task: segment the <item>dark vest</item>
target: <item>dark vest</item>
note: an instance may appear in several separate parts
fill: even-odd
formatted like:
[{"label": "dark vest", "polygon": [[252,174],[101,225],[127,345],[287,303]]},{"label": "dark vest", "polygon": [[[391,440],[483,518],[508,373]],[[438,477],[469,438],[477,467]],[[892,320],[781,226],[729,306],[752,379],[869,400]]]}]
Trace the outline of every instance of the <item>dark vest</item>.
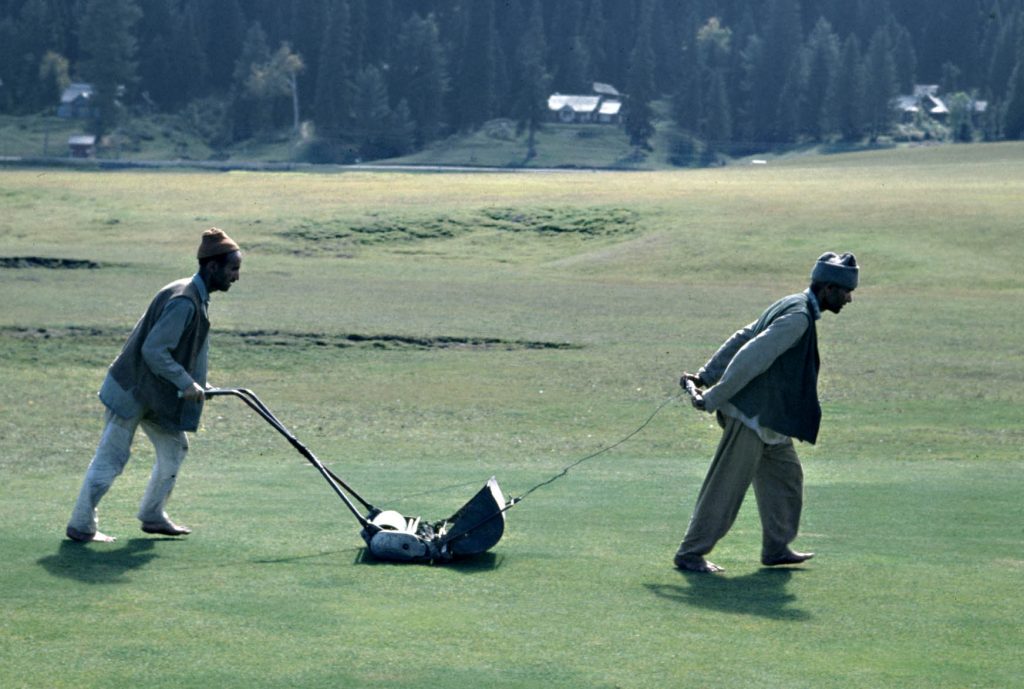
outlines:
[{"label": "dark vest", "polygon": [[195,431],[198,425],[199,414],[194,402],[186,402],[178,397],[178,389],[170,382],[154,374],[145,362],[142,353],[143,344],[168,303],[173,299],[190,299],[194,306],[194,316],[186,326],[177,345],[171,352],[171,357],[192,375],[195,370],[198,355],[208,335],[210,325],[205,313],[198,289],[189,277],[167,285],[156,295],[145,313],[134,328],[121,352],[110,367],[109,374],[144,407],[146,416],[153,418],[162,426],[171,430]]},{"label": "dark vest", "polygon": [[760,424],[777,432],[814,444],[818,434],[821,417],[821,410],[817,394],[817,379],[820,362],[817,345],[815,320],[806,293],[798,293],[781,299],[766,309],[755,325],[755,335],[762,332],[780,316],[801,312],[808,320],[808,328],[800,340],[778,357],[768,369],[745,386],[729,401],[749,418],[757,417]]}]

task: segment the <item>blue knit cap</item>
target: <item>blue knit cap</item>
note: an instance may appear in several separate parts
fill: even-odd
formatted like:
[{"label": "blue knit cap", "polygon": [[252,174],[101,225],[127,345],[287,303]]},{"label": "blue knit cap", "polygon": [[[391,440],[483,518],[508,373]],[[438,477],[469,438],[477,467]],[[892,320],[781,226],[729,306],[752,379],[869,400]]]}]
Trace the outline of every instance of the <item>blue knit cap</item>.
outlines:
[{"label": "blue knit cap", "polygon": [[837,285],[848,290],[853,290],[858,286],[859,268],[855,256],[851,253],[846,253],[839,255],[833,252],[826,252],[818,258],[811,272],[811,280],[814,282],[829,283]]}]

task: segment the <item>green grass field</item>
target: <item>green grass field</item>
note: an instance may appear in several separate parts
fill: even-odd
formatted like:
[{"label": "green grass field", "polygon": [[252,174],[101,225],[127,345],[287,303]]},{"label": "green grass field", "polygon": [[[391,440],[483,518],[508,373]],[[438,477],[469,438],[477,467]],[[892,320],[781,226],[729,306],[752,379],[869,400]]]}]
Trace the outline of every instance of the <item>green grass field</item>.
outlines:
[{"label": "green grass field", "polygon": [[[767,165],[678,172],[514,174],[293,174],[75,171],[0,168],[0,443],[0,687],[453,687],[1004,688],[1020,686],[1024,523],[1022,462],[1024,145],[1006,143],[788,159]],[[96,389],[124,337],[159,287],[193,271],[197,236],[209,225],[221,226],[247,249],[242,278],[228,294],[213,295],[211,383],[250,387],[323,460],[373,502],[430,519],[447,516],[494,474],[508,495],[519,495],[575,460],[622,439],[674,394],[679,373],[699,367],[720,342],[778,296],[803,289],[813,260],[824,250],[855,251],[863,268],[853,305],[820,321],[824,421],[818,445],[799,447],[806,474],[805,517],[797,547],[819,553],[806,567],[766,571],[758,564],[760,530],[752,497],[712,558],[728,570],[723,576],[685,577],[671,562],[719,434],[713,420],[677,400],[635,437],[532,494],[508,513],[507,534],[488,556],[451,567],[367,562],[357,525],[323,480],[268,426],[234,398],[210,401],[168,511],[196,531],[185,539],[150,538],[133,516],[152,463],[152,449],[140,433],[134,458],[101,506],[101,527],[119,541],[81,546],[63,540],[63,529],[102,425]],[[91,269],[26,267],[25,256],[91,262]]]}]

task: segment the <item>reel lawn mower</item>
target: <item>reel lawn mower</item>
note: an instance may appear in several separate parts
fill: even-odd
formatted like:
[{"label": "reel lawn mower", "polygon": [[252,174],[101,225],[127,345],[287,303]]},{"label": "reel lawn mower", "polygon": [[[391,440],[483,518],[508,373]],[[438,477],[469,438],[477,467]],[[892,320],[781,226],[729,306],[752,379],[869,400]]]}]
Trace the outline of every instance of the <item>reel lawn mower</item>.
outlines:
[{"label": "reel lawn mower", "polygon": [[[382,560],[404,562],[443,563],[483,553],[495,545],[503,535],[505,524],[505,513],[517,500],[506,501],[496,479],[492,477],[465,505],[448,518],[433,522],[422,521],[420,517],[408,517],[395,510],[382,510],[370,504],[326,466],[281,423],[252,391],[242,388],[213,388],[205,391],[205,397],[234,396],[240,399],[274,428],[308,461],[314,466],[355,517],[361,527],[360,534],[372,555]],[[365,514],[355,506],[356,501],[366,510]]]}]

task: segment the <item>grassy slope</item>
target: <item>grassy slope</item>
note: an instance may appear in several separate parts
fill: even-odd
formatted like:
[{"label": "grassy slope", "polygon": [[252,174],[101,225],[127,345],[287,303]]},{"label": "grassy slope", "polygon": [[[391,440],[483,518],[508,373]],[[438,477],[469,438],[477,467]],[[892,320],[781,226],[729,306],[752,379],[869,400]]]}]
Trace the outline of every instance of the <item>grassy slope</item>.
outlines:
[{"label": "grassy slope", "polygon": [[[668,121],[661,120],[651,141],[654,150],[637,159],[621,127],[601,125],[548,125],[537,135],[537,158],[526,162],[526,137],[515,135],[515,124],[508,120],[495,120],[477,132],[452,136],[414,154],[386,161],[370,162],[434,165],[521,167],[581,167],[639,169],[667,169]],[[119,131],[118,148],[101,152],[101,157],[139,161],[184,160],[207,161],[216,153],[177,118],[169,115],[135,118]],[[67,137],[86,132],[86,123],[50,117],[14,117],[0,115],[0,156],[67,156]],[[271,139],[243,141],[215,155],[235,161],[294,161],[298,150],[285,132]]]},{"label": "grassy slope", "polygon": [[[1007,687],[1017,681],[1021,539],[1021,303],[1019,234],[1024,178],[1020,145],[999,145],[789,160],[758,167],[672,173],[516,175],[297,175],[0,171],[0,256],[41,255],[101,261],[98,271],[0,270],[2,365],[0,537],[6,565],[0,576],[0,677],[4,686],[452,686]],[[535,494],[509,514],[509,531],[491,557],[456,569],[362,564],[356,526],[320,479],[264,424],[231,399],[211,404],[174,498],[172,514],[197,528],[185,542],[143,539],[132,518],[152,457],[146,441],[103,505],[103,527],[122,537],[114,546],[70,547],[59,535],[99,430],[95,389],[127,328],[159,285],[189,271],[196,235],[210,223],[222,226],[249,250],[240,284],[214,299],[213,381],[251,386],[309,446],[370,498],[430,519],[450,512],[493,472],[513,495],[633,430],[671,393],[680,370],[698,366],[721,340],[777,295],[802,288],[811,261],[825,248],[856,251],[864,266],[863,284],[849,310],[821,322],[825,422],[819,446],[800,448],[807,475],[807,508],[800,545],[822,553],[811,565],[793,572],[763,572],[757,565],[758,528],[752,503],[714,554],[728,575],[712,579],[683,578],[669,564],[718,434],[710,420],[674,404],[639,435]],[[330,345],[351,334],[570,342],[574,349],[452,349]]]}]

